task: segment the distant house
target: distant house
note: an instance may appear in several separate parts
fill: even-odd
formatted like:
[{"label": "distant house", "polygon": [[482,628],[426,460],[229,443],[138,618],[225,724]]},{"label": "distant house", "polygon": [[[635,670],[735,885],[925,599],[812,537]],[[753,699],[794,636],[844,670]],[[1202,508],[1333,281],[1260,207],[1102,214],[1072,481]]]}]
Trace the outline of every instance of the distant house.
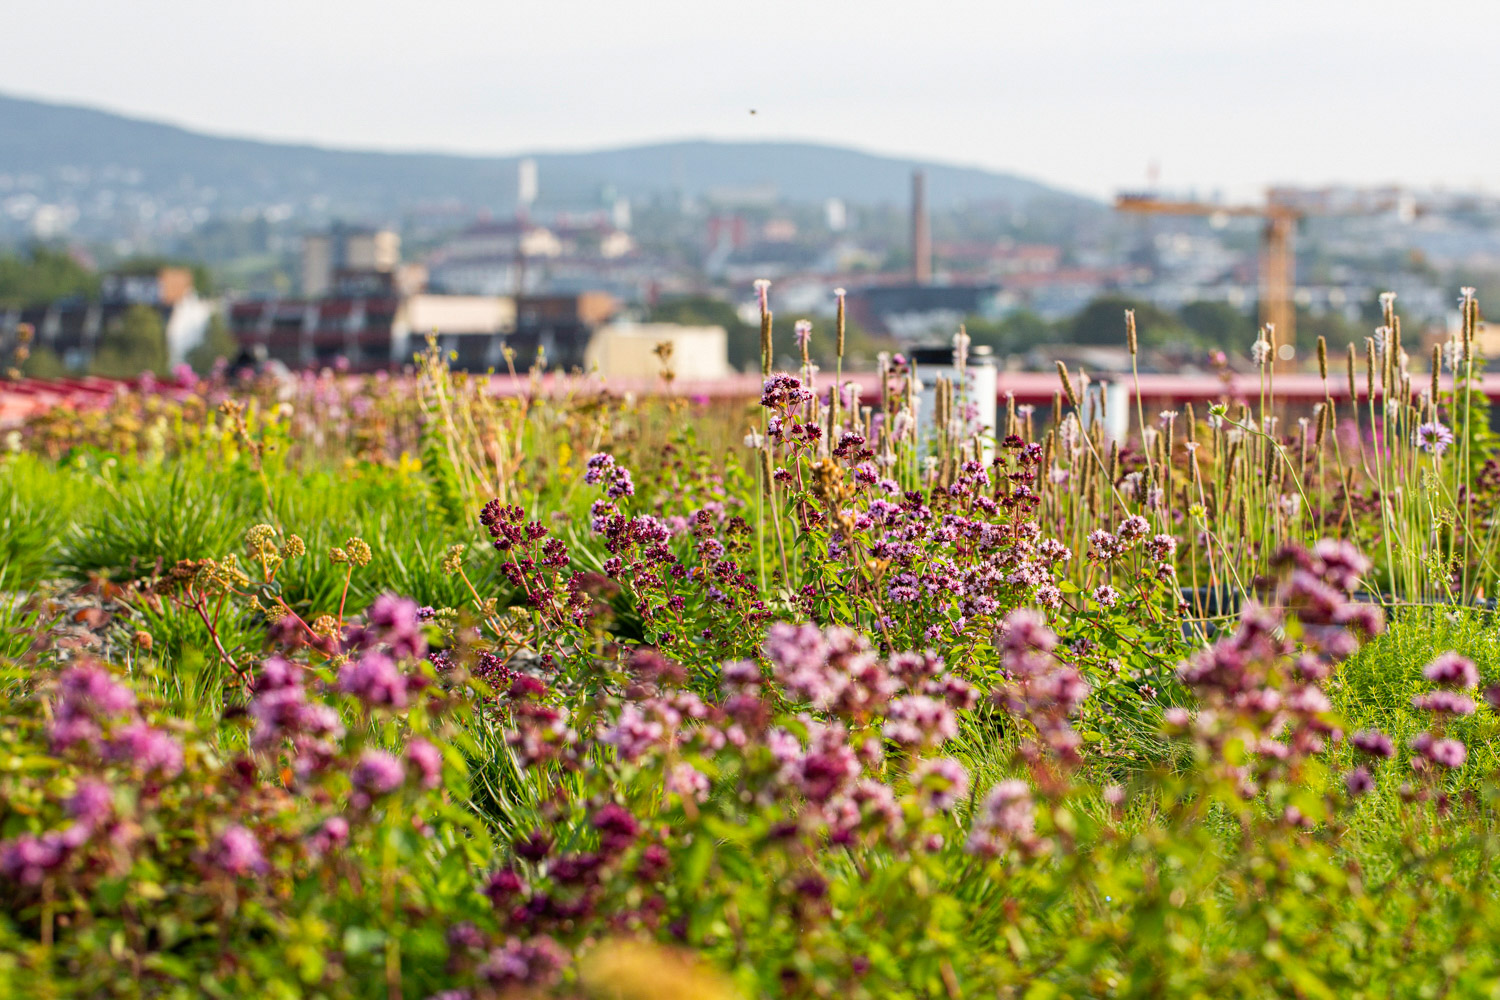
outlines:
[{"label": "distant house", "polygon": [[603,292],[533,296],[457,295],[401,290],[392,275],[366,272],[343,275],[329,296],[318,298],[248,300],[234,303],[229,312],[231,330],[248,358],[272,360],[295,369],[343,364],[353,371],[376,371],[408,364],[432,335],[456,368],[475,371],[506,368],[505,349],[511,348],[518,370],[530,367],[540,350],[550,367],[582,367],[591,337],[618,312],[618,300]]},{"label": "distant house", "polygon": [[424,347],[427,335],[435,335],[443,349],[457,353],[456,367],[480,370],[503,365],[503,339],[515,331],[515,300],[501,296],[457,296],[407,292],[397,286],[395,275],[381,272],[344,273],[325,298],[247,300],[234,303],[229,310],[230,329],[248,357],[277,361],[293,369],[334,365],[342,360],[353,371],[381,370],[409,362]]},{"label": "distant house", "polygon": [[667,323],[612,323],[599,328],[592,337],[585,353],[584,368],[608,378],[646,379],[657,377],[663,369],[663,360],[657,352],[660,344],[671,345],[670,367],[677,378],[688,380],[709,380],[727,377],[732,373],[728,363],[727,333],[723,326],[689,326]]},{"label": "distant house", "polygon": [[0,310],[0,341],[13,344],[17,326],[29,323],[35,332],[35,347],[51,349],[69,369],[82,370],[90,365],[105,330],[134,306],[147,306],[160,314],[166,333],[169,364],[182,364],[190,350],[202,342],[215,308],[214,302],[198,298],[190,270],[170,267],[148,272],[113,273],[102,275],[98,300],[76,297],[19,309]]},{"label": "distant house", "polygon": [[634,238],[603,215],[580,218],[560,217],[545,225],[524,218],[476,223],[454,236],[431,253],[426,260],[433,288],[452,293],[473,294],[527,294],[560,291],[556,279],[578,271],[607,273],[636,253]]}]

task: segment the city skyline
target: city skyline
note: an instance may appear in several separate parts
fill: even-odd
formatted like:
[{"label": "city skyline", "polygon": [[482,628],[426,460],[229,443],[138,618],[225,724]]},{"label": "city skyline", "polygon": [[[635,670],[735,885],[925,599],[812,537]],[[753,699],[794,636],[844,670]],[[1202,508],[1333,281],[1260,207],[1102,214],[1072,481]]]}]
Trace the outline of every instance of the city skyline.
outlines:
[{"label": "city skyline", "polygon": [[[1482,39],[1500,23],[1500,10],[1467,3],[1428,4],[1419,17],[1397,4],[1240,4],[1204,11],[1180,0],[1120,6],[1091,1],[1049,7],[928,5],[917,24],[896,4],[761,5],[754,13],[655,1],[617,9],[573,2],[531,7],[450,3],[424,9],[420,24],[404,12],[348,3],[258,5],[252,13],[159,0],[125,9],[94,3],[23,3],[11,20],[15,54],[0,69],[0,91],[152,118],[214,133],[342,148],[500,154],[604,148],[678,139],[805,140],[1009,172],[1099,198],[1144,184],[1154,163],[1162,186],[1253,198],[1266,184],[1385,183],[1493,190],[1496,141],[1475,132],[1464,99],[1500,84],[1500,69],[1482,53]],[[69,45],[69,59],[57,60],[58,39]]]}]

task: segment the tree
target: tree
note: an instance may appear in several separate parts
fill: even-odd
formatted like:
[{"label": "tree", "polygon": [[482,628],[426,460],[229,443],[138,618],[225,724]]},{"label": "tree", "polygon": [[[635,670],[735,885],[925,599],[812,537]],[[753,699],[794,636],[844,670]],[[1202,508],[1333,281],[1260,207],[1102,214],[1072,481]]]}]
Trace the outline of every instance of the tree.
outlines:
[{"label": "tree", "polygon": [[1184,305],[1178,312],[1179,319],[1204,342],[1217,345],[1222,349],[1233,353],[1236,348],[1249,349],[1246,345],[1253,343],[1256,337],[1257,323],[1248,313],[1225,302],[1213,301],[1196,301]]},{"label": "tree", "polygon": [[1023,309],[1009,314],[997,321],[971,315],[965,325],[973,346],[987,345],[997,354],[1015,354],[1024,352],[1057,339],[1058,333],[1056,326],[1034,313]]},{"label": "tree", "polygon": [[68,374],[67,368],[55,351],[46,346],[36,346],[20,366],[23,374],[27,377],[41,379],[56,379]]},{"label": "tree", "polygon": [[98,278],[67,253],[38,246],[32,248],[25,256],[10,254],[0,256],[0,306],[17,307],[46,303],[73,296],[94,297],[98,290]]},{"label": "tree", "polygon": [[161,317],[155,308],[144,305],[133,305],[107,325],[91,368],[95,374],[119,378],[133,378],[146,371],[164,374],[167,368],[168,356],[165,328]]},{"label": "tree", "polygon": [[186,360],[190,367],[199,374],[208,374],[220,358],[233,362],[239,350],[238,342],[232,334],[221,312],[215,311],[211,317],[203,341],[189,351]]},{"label": "tree", "polygon": [[1096,299],[1074,318],[1067,331],[1069,341],[1078,344],[1124,346],[1126,341],[1125,311],[1133,309],[1139,342],[1143,345],[1164,347],[1196,342],[1195,334],[1174,315],[1152,304],[1119,295],[1107,295]]}]

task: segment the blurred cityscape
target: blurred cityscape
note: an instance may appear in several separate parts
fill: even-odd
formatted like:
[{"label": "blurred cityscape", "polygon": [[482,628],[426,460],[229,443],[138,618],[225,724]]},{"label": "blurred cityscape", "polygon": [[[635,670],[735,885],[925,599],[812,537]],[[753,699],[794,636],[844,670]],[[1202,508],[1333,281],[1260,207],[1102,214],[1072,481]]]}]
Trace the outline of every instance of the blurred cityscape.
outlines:
[{"label": "blurred cityscape", "polygon": [[835,289],[848,289],[848,368],[872,367],[877,352],[949,340],[960,324],[1008,370],[1044,369],[1060,356],[1102,371],[1125,369],[1123,309],[1135,308],[1144,370],[1192,374],[1212,364],[1244,369],[1260,323],[1276,323],[1283,364],[1305,367],[1320,336],[1337,352],[1370,336],[1379,322],[1379,293],[1395,291],[1408,342],[1441,343],[1456,323],[1458,286],[1478,286],[1481,303],[1500,299],[1500,200],[1474,192],[1378,188],[1271,189],[1254,202],[1148,184],[1107,204],[1006,175],[891,159],[815,145],[689,143],[593,153],[491,159],[351,153],[214,138],[97,112],[0,98],[0,344],[8,357],[24,328],[33,331],[24,372],[42,377],[90,371],[116,375],[215,361],[370,371],[406,364],[431,333],[468,370],[526,368],[540,351],[552,366],[642,377],[656,371],[650,348],[669,339],[680,374],[707,379],[759,368],[758,311],[752,281],[768,277],[788,365],[793,319],[814,320],[814,358],[830,361]]}]

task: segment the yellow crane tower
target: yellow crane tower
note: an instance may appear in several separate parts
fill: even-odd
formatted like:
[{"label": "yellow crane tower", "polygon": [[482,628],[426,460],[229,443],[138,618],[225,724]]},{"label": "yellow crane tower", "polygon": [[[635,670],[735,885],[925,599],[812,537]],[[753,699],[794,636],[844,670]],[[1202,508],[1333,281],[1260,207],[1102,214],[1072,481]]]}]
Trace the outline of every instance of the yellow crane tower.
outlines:
[{"label": "yellow crane tower", "polygon": [[1298,221],[1305,213],[1299,208],[1270,198],[1265,206],[1225,205],[1205,202],[1163,199],[1152,195],[1120,194],[1115,203],[1116,210],[1142,214],[1223,217],[1256,217],[1265,219],[1259,269],[1259,307],[1261,325],[1274,324],[1277,345],[1295,345],[1294,269],[1295,261],[1293,242]]},{"label": "yellow crane tower", "polygon": [[1414,196],[1396,187],[1367,189],[1274,187],[1268,190],[1265,205],[1226,205],[1198,201],[1165,199],[1149,194],[1120,194],[1115,201],[1116,210],[1143,214],[1221,217],[1255,217],[1264,219],[1259,271],[1259,308],[1261,325],[1274,324],[1276,344],[1296,348],[1294,239],[1299,220],[1307,216],[1355,216],[1394,212],[1399,219],[1408,222],[1429,209]]}]

